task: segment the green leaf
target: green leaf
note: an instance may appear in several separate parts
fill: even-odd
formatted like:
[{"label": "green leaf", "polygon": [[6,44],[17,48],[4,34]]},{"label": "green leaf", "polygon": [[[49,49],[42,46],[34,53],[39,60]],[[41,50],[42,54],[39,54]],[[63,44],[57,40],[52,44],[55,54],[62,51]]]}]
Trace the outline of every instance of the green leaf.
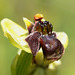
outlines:
[{"label": "green leaf", "polygon": [[7,19],[3,19],[1,22],[1,24],[4,34],[9,40],[12,44],[13,45],[18,48],[22,50],[24,50],[29,53],[31,53],[31,51],[26,41],[25,40],[26,36],[28,35],[28,31],[23,28],[19,25],[10,20],[6,18]]},{"label": "green leaf", "polygon": [[14,59],[11,66],[11,75],[17,75],[17,71],[16,73],[17,67],[16,66],[18,62],[19,56],[18,54],[17,54]]},{"label": "green leaf", "polygon": [[32,60],[32,54],[26,52],[22,50],[19,56],[18,54],[17,54],[13,61],[11,65],[11,75],[27,75],[28,68],[30,67]]}]

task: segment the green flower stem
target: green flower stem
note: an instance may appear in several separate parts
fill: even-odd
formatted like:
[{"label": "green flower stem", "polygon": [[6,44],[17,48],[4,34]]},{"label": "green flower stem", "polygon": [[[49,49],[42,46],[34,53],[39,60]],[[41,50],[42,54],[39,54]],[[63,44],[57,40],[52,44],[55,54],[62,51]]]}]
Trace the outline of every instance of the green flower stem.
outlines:
[{"label": "green flower stem", "polygon": [[39,67],[37,67],[33,74],[34,75],[45,75],[45,72],[43,68]]}]

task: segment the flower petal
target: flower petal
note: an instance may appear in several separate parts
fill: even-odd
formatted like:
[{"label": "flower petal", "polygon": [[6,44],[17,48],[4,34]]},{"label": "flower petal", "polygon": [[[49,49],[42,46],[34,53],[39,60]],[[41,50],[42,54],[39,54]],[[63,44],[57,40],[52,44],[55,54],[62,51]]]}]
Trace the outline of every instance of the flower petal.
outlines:
[{"label": "flower petal", "polygon": [[27,28],[29,32],[30,34],[31,32],[31,31],[34,25],[34,23],[33,23],[26,18],[23,18],[23,22],[24,21]]},{"label": "flower petal", "polygon": [[64,32],[56,32],[56,37],[60,40],[64,47],[65,49],[68,45],[68,37],[66,33]]},{"label": "flower petal", "polygon": [[37,53],[34,59],[34,63],[39,64],[37,65],[42,65],[44,61],[44,57],[43,52],[41,47],[40,49]]},{"label": "flower petal", "polygon": [[4,34],[14,46],[20,49],[24,50],[29,53],[31,53],[31,50],[30,50],[28,45],[25,40],[24,40],[27,35],[28,35],[28,31],[23,28],[17,24],[12,21],[8,19],[3,19],[1,22],[1,24]]},{"label": "flower petal", "polygon": [[25,39],[29,45],[29,46],[31,49],[33,55],[34,57],[39,50],[40,46],[39,38],[41,35],[41,33],[37,31],[36,31],[32,33]]}]

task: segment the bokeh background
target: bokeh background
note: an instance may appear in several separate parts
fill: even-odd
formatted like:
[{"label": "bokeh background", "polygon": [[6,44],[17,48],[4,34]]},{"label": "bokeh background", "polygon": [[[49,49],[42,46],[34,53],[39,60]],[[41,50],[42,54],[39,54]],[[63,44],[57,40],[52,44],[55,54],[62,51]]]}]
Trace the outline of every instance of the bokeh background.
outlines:
[{"label": "bokeh background", "polygon": [[[75,75],[75,0],[0,0],[0,21],[4,18],[8,18],[14,21],[24,27],[23,17],[25,17],[31,20],[31,21],[35,21],[34,20],[33,18],[36,13],[42,13],[44,16],[44,18],[52,23],[54,28],[54,31],[63,31],[67,33],[69,38],[69,43],[68,47],[65,52],[64,56],[61,58],[62,62],[62,65],[61,65],[57,75]],[[11,45],[7,38],[5,38],[2,31],[1,26],[0,27],[0,75],[9,75],[11,74],[11,70],[10,69],[11,63],[16,54],[18,50],[18,49]]]}]

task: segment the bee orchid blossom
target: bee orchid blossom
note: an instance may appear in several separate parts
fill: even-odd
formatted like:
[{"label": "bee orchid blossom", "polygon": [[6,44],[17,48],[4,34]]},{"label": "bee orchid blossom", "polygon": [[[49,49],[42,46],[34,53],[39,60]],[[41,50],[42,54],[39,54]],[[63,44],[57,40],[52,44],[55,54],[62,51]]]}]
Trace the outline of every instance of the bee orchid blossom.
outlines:
[{"label": "bee orchid blossom", "polygon": [[42,47],[42,51],[45,59],[46,58],[48,60],[55,61],[61,58],[64,53],[64,51],[68,44],[68,38],[66,34],[67,33],[61,32],[54,32],[53,30],[53,26],[49,21],[45,21],[45,19],[44,19],[42,14],[36,14],[34,17],[35,22],[33,23],[29,20],[27,18],[23,18],[24,21],[26,26],[26,29],[23,28],[19,25],[8,19],[4,19],[1,21],[1,25],[5,36],[9,39],[12,44],[16,47],[29,53],[32,53],[34,57],[35,57]]}]

